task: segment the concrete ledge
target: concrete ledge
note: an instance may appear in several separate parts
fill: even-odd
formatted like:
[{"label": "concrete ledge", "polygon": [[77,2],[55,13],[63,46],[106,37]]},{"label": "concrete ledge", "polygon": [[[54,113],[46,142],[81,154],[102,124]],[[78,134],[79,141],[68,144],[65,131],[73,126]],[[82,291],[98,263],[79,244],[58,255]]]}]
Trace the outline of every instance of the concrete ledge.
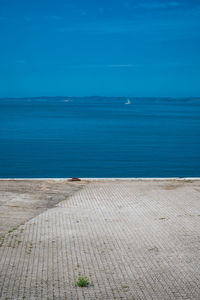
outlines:
[{"label": "concrete ledge", "polygon": [[[200,177],[162,177],[158,178],[156,177],[154,178],[134,177],[132,178],[80,178],[81,180],[98,181],[113,181],[117,180],[132,181],[171,181],[177,180],[175,181],[186,181],[191,180],[193,181],[200,180]],[[51,180],[52,181],[63,181],[71,179],[71,177],[69,178],[0,178],[0,181],[19,181],[23,180],[32,181],[47,181]]]}]

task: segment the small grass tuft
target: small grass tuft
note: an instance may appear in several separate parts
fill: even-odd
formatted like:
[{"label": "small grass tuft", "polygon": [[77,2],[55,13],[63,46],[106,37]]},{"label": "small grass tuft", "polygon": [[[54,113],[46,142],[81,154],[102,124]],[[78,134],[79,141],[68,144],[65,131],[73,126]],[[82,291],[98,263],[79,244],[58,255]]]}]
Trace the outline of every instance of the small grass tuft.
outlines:
[{"label": "small grass tuft", "polygon": [[84,287],[88,286],[89,282],[89,279],[85,277],[79,277],[76,283],[76,285],[80,287]]},{"label": "small grass tuft", "polygon": [[8,231],[8,233],[12,233],[14,231],[18,229],[16,228],[12,228],[12,229]]}]

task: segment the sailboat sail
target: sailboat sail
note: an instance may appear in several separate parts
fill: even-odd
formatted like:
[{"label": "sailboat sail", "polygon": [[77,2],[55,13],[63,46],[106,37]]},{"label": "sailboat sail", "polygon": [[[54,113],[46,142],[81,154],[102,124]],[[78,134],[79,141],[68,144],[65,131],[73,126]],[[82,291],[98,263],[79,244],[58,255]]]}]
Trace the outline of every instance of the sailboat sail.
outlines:
[{"label": "sailboat sail", "polygon": [[127,102],[124,104],[131,104],[131,103],[130,99],[127,99]]}]

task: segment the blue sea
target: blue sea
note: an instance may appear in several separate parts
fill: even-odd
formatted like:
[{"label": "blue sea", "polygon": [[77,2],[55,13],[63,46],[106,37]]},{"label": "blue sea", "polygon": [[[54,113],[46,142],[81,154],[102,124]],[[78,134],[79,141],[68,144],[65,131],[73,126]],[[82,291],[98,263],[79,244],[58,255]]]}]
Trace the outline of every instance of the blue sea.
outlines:
[{"label": "blue sea", "polygon": [[130,104],[126,104],[127,98],[107,98],[101,97],[79,98],[58,97],[50,98],[42,98],[6,99],[0,99],[0,178],[45,178],[56,177],[60,178],[71,177],[200,177],[200,99],[184,99],[130,98]]}]

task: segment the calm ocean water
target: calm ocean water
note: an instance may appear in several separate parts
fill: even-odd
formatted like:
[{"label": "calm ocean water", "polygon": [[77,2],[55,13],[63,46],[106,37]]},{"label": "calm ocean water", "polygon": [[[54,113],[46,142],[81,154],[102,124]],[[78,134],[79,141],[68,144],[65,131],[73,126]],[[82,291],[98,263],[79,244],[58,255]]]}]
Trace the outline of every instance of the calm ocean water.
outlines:
[{"label": "calm ocean water", "polygon": [[74,99],[70,101],[64,101],[71,98],[57,98],[53,99],[0,99],[0,178],[65,177],[193,177],[200,176],[200,100],[196,99],[131,99],[131,104],[125,105],[126,99],[102,98]]}]

